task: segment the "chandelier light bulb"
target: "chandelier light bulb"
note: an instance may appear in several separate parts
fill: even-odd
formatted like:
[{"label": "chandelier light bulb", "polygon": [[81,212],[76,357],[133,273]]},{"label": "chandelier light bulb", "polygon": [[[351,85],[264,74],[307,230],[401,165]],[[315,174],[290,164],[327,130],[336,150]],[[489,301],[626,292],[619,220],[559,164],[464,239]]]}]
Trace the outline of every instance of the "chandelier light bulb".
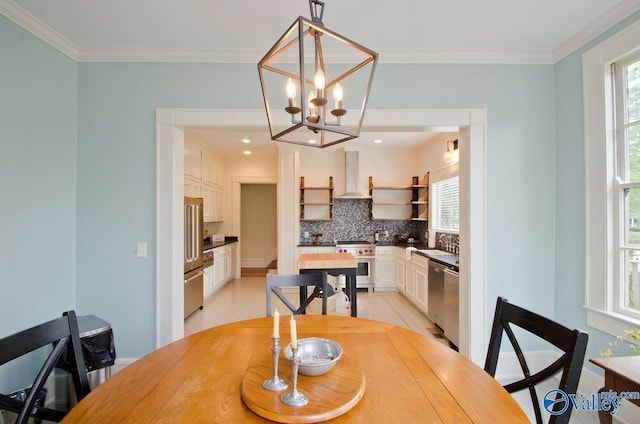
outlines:
[{"label": "chandelier light bulb", "polygon": [[341,109],[342,107],[343,94],[343,90],[340,84],[338,82],[334,87],[333,94],[335,102],[335,108],[337,109]]},{"label": "chandelier light bulb", "polygon": [[[322,69],[318,69],[315,75],[315,81],[314,79],[316,89],[319,93],[320,92],[325,89],[325,77],[324,73]],[[320,93],[317,97],[321,97]]]},{"label": "chandelier light bulb", "polygon": [[296,92],[296,88],[294,83],[292,79],[288,78],[286,85],[286,88],[287,96],[290,102],[290,106],[291,104],[295,100]]}]

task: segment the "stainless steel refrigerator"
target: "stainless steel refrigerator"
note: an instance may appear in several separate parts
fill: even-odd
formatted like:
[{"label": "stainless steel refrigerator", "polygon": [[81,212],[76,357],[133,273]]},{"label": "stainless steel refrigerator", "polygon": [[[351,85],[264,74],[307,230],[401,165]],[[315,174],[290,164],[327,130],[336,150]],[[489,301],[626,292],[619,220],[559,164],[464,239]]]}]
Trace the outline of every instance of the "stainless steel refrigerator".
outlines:
[{"label": "stainless steel refrigerator", "polygon": [[196,198],[184,197],[184,317],[185,319],[199,309],[203,309],[204,295],[203,286],[204,282],[203,261],[203,198]]}]

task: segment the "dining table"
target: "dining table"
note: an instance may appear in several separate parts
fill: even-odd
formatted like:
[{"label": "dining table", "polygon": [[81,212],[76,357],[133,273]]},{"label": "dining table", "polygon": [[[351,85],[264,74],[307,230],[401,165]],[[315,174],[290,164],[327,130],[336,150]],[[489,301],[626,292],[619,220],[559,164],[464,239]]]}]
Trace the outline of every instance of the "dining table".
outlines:
[{"label": "dining table", "polygon": [[[273,318],[261,318],[236,322],[210,328],[181,339],[150,353],[127,366],[97,387],[68,413],[62,423],[241,423],[284,422],[384,423],[530,423],[529,419],[515,400],[500,384],[480,367],[438,340],[393,324],[341,315],[295,315],[297,340],[314,337],[331,339],[342,347],[343,353],[332,370],[320,376],[298,375],[296,389],[310,400],[305,406],[288,406],[281,401],[282,393],[292,390],[292,367],[281,351],[278,357],[278,374],[290,387],[280,392],[268,391],[261,386],[263,380],[273,376],[272,336],[275,331]],[[290,317],[283,315],[278,331],[281,350],[291,341]]]}]

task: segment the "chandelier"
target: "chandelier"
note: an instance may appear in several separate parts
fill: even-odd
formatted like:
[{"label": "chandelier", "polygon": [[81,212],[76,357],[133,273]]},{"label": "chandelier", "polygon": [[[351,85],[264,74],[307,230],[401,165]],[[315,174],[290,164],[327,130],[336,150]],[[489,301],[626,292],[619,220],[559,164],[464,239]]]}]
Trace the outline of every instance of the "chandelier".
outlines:
[{"label": "chandelier", "polygon": [[272,140],[322,148],[353,139],[359,135],[378,57],[376,53],[326,28],[323,23],[324,2],[317,0],[309,0],[311,22],[300,15],[257,65]]}]

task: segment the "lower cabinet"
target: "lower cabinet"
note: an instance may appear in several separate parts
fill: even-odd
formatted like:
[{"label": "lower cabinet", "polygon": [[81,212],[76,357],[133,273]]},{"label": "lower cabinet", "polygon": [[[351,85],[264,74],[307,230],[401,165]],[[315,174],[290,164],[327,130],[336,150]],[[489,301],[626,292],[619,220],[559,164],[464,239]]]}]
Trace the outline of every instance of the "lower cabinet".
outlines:
[{"label": "lower cabinet", "polygon": [[395,250],[395,283],[397,288],[403,295],[406,291],[406,263],[405,250],[404,248],[396,247]]},{"label": "lower cabinet", "polygon": [[412,255],[411,260],[406,262],[406,296],[424,312],[428,314],[428,259],[418,255]]},{"label": "lower cabinet", "polygon": [[233,244],[226,245],[213,249],[214,261],[214,265],[206,269],[204,278],[205,280],[205,298],[210,296],[226,284],[236,278],[236,269],[238,261],[236,257],[237,253],[237,243],[231,243]]},{"label": "lower cabinet", "polygon": [[215,273],[214,266],[210,266],[204,269],[204,297],[205,299],[209,297],[214,293],[215,289],[214,283],[215,281]]},{"label": "lower cabinet", "polygon": [[376,263],[375,272],[375,290],[382,291],[396,291],[396,286],[395,282],[396,274],[395,247],[391,246],[384,246],[375,248],[375,259]]}]

